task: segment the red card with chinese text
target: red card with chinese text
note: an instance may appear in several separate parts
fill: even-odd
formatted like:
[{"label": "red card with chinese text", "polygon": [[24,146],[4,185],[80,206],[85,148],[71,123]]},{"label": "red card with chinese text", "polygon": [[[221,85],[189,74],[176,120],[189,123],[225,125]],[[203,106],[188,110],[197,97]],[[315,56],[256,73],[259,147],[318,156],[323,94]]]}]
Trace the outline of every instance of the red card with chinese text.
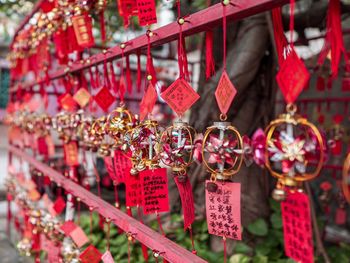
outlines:
[{"label": "red card with chinese text", "polygon": [[276,76],[276,79],[278,84],[287,103],[294,103],[297,98],[301,92],[306,86],[310,78],[310,74],[305,66],[303,62],[297,55],[293,50],[287,57],[283,64],[281,66],[279,71]]},{"label": "red card with chinese text", "polygon": [[114,151],[114,155],[113,158],[116,178],[119,184],[125,182],[126,178],[126,176],[130,171],[132,165],[130,159],[126,156],[120,151],[116,150],[118,151]]},{"label": "red card with chinese text", "polygon": [[56,214],[56,215],[60,215],[63,211],[66,206],[66,204],[64,198],[61,196],[59,196],[56,200],[53,205],[53,208]]},{"label": "red card with chinese text", "polygon": [[222,74],[215,92],[215,95],[217,103],[221,112],[221,113],[226,114],[228,111],[235,96],[237,92],[236,88],[233,85],[228,76],[226,71],[225,70]]},{"label": "red card with chinese text", "polygon": [[84,245],[90,241],[82,229],[78,226],[72,231],[71,231],[69,235],[77,246],[79,248],[83,246]]},{"label": "red card with chinese text", "polygon": [[77,166],[79,165],[78,150],[78,145],[76,141],[70,141],[69,143],[65,144],[64,145],[64,153],[65,157],[66,165],[71,166]]},{"label": "red card with chinese text", "polygon": [[144,214],[149,214],[158,212],[168,212],[169,210],[168,188],[167,173],[166,168],[159,168],[157,169],[147,169],[141,172],[140,173],[140,177],[142,189],[142,202]]},{"label": "red card with chinese text", "polygon": [[212,192],[208,191],[207,186],[210,181],[206,179],[206,214],[208,226],[208,232],[211,234],[237,240],[241,240],[241,206],[240,201],[241,197],[241,187],[239,183],[225,182],[217,181],[215,182],[218,187],[216,192]]},{"label": "red card with chinese text", "polygon": [[126,183],[125,181],[126,191],[126,206],[133,207],[133,206],[137,206],[142,204],[142,199],[141,184],[140,180],[139,175],[131,175],[129,172],[126,177]]},{"label": "red card with chinese text", "polygon": [[314,263],[313,248],[312,229],[310,212],[310,208],[308,196],[304,193],[294,192],[296,193],[289,193],[287,199],[281,203],[284,236],[284,240],[285,252],[287,256],[293,259],[298,262],[307,263]]},{"label": "red card with chinese text", "polygon": [[188,83],[188,82],[183,79],[184,78],[179,78],[173,83],[163,92],[162,92],[161,96],[166,102],[173,111],[177,113],[178,116],[182,116],[200,97]]},{"label": "red card with chinese text", "polygon": [[99,263],[101,259],[102,255],[98,249],[92,245],[90,245],[80,254],[79,259],[80,259],[82,263]]},{"label": "red card with chinese text", "polygon": [[174,178],[174,179],[178,189],[181,200],[183,213],[184,221],[184,229],[186,230],[193,222],[195,218],[195,214],[194,201],[192,189],[191,184],[189,178],[187,178],[185,182],[181,182],[178,180],[178,176]]},{"label": "red card with chinese text", "polygon": [[156,8],[155,0],[137,0],[137,7],[138,11],[139,25],[141,26],[145,26],[157,23]]},{"label": "red card with chinese text", "polygon": [[76,16],[73,16],[71,19],[73,26],[78,45],[84,48],[88,48],[95,45],[94,38],[92,32],[92,20],[88,13],[84,13],[84,14]]}]

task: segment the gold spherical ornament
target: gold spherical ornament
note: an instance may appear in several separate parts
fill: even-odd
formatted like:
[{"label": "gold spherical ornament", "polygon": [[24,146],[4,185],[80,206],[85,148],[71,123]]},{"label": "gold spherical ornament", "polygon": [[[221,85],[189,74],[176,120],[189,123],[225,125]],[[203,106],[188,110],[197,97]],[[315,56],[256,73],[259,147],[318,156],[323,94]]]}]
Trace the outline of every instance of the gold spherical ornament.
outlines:
[{"label": "gold spherical ornament", "polygon": [[237,129],[233,126],[232,126],[230,122],[221,121],[219,122],[214,122],[213,126],[207,128],[203,138],[202,153],[203,163],[212,175],[211,179],[229,179],[239,171],[243,161],[243,141],[241,136]]},{"label": "gold spherical ornament", "polygon": [[[280,115],[268,125],[265,131],[266,135],[265,160],[265,165],[271,175],[277,178],[281,189],[288,187],[295,190],[300,189],[303,181],[310,180],[318,176],[323,165],[325,145],[321,134],[317,127],[301,116],[296,114],[296,105],[288,105],[286,113]],[[311,162],[315,165],[310,165]]]}]

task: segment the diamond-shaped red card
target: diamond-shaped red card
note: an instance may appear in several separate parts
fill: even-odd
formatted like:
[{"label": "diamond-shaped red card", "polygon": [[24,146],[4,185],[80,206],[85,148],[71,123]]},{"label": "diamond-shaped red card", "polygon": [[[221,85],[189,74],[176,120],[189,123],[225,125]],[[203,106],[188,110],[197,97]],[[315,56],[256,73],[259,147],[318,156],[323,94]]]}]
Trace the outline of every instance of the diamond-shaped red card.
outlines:
[{"label": "diamond-shaped red card", "polygon": [[103,110],[106,112],[107,112],[110,106],[114,103],[115,99],[115,98],[110,92],[107,87],[103,87],[95,96],[95,98],[94,98],[96,102],[101,108]]},{"label": "diamond-shaped red card", "polygon": [[140,120],[142,121],[147,115],[151,113],[155,104],[157,100],[157,93],[154,87],[151,82],[150,83],[147,88],[147,90],[140,104]]},{"label": "diamond-shaped red card", "polygon": [[75,228],[69,235],[77,246],[79,248],[83,246],[84,245],[89,242],[89,240],[84,231],[79,227],[79,226]]},{"label": "diamond-shaped red card", "polygon": [[68,93],[61,95],[59,98],[59,103],[64,110],[72,112],[76,110],[77,106],[77,104],[73,98],[69,93]]},{"label": "diamond-shaped red card", "polygon": [[276,79],[278,84],[287,103],[293,103],[307,84],[309,80],[310,75],[307,69],[304,64],[294,51],[293,51],[285,60],[276,76]]},{"label": "diamond-shaped red card", "polygon": [[90,245],[80,254],[79,259],[80,259],[82,263],[99,263],[101,259],[102,255],[98,249],[92,245]]},{"label": "diamond-shaped red card", "polygon": [[74,94],[73,98],[81,108],[83,108],[89,103],[91,96],[89,92],[85,88],[81,88]]},{"label": "diamond-shaped red card", "polygon": [[66,204],[64,198],[61,196],[59,196],[56,200],[53,205],[53,208],[56,213],[56,215],[57,215],[61,214],[66,206]]},{"label": "diamond-shaped red card", "polygon": [[78,226],[72,221],[67,221],[59,228],[66,234],[64,235],[69,236],[71,232],[77,228]]},{"label": "diamond-shaped red card", "polygon": [[234,86],[230,80],[228,75],[226,71],[223,71],[217,87],[215,93],[216,100],[218,105],[221,112],[221,113],[226,114],[228,111],[235,96],[237,92],[236,88]]},{"label": "diamond-shaped red card", "polygon": [[193,89],[184,79],[180,78],[179,78],[168,87],[161,95],[162,97],[172,110],[178,114],[180,116],[184,114],[200,97]]}]

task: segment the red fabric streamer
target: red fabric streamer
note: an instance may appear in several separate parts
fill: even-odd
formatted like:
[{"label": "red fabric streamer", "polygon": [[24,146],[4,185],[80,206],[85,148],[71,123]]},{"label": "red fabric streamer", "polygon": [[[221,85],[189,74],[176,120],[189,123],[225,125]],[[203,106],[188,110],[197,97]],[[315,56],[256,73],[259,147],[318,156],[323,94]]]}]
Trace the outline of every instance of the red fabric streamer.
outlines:
[{"label": "red fabric streamer", "polygon": [[137,92],[140,93],[141,91],[141,53],[139,49],[137,52]]},{"label": "red fabric streamer", "polygon": [[103,44],[106,42],[106,33],[104,17],[104,11],[102,10],[99,15],[100,20],[101,36],[101,40]]},{"label": "red fabric streamer", "polygon": [[347,63],[348,59],[344,45],[342,32],[340,6],[340,0],[330,0],[329,4],[327,16],[327,30],[324,45],[320,53],[317,64],[320,66],[323,65],[326,58],[330,51],[331,57],[331,80],[335,79],[338,75],[339,69],[339,65],[341,58],[342,52]]},{"label": "red fabric streamer", "polygon": [[213,32],[214,31],[210,30],[206,32],[205,40],[206,44],[206,78],[207,80],[215,74],[215,61],[213,55]]},{"label": "red fabric streamer", "polygon": [[111,82],[109,78],[107,63],[107,62],[105,59],[103,64],[104,76],[104,83],[105,87],[107,87],[110,91],[111,87]]}]

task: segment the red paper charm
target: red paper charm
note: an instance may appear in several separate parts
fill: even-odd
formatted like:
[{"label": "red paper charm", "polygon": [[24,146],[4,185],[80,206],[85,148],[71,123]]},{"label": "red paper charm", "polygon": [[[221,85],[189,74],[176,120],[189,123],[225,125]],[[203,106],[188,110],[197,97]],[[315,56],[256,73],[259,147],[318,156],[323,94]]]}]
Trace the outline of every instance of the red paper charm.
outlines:
[{"label": "red paper charm", "polygon": [[69,111],[70,112],[74,112],[76,110],[77,106],[77,104],[73,98],[69,93],[66,93],[59,98],[59,102],[63,110]]},{"label": "red paper charm", "polygon": [[179,78],[166,89],[161,95],[162,97],[174,112],[176,112],[178,116],[182,116],[200,97],[193,89],[183,78]]},{"label": "red paper charm", "polygon": [[110,252],[110,251],[107,250],[104,254],[103,253],[101,260],[102,258],[103,263],[114,263],[114,260]]},{"label": "red paper charm", "polygon": [[140,172],[140,177],[142,188],[142,198],[144,213],[146,214],[164,212],[168,212],[169,210],[168,190],[167,173],[165,168],[160,168],[152,170],[148,169]]},{"label": "red paper charm", "polygon": [[94,46],[95,42],[94,43],[94,38],[92,32],[92,20],[88,13],[84,13],[84,14],[77,16],[73,16],[72,18],[72,22],[77,42],[80,47],[87,48]]},{"label": "red paper charm", "polygon": [[292,52],[286,59],[282,65],[276,77],[277,82],[287,103],[293,103],[297,98],[301,92],[305,87],[309,81],[310,75],[304,64],[300,59],[295,52]]},{"label": "red paper charm", "polygon": [[89,245],[81,254],[79,257],[82,263],[99,263],[101,259],[102,255],[98,249],[92,245]]},{"label": "red paper charm", "polygon": [[213,183],[207,179],[206,184],[206,212],[208,227],[208,233],[220,236],[237,240],[241,240],[241,227],[240,204],[240,184],[236,183],[216,181],[217,188],[216,192],[208,191],[208,184]]},{"label": "red paper charm", "polygon": [[110,106],[115,102],[115,98],[106,87],[104,87],[95,95],[95,99],[96,103],[100,106],[100,108],[106,112],[107,112]]},{"label": "red paper charm", "polygon": [[217,103],[221,112],[221,113],[226,114],[228,111],[235,96],[237,92],[237,91],[231,82],[228,75],[226,71],[225,70],[222,74],[215,92],[215,95]]},{"label": "red paper charm", "polygon": [[53,205],[53,208],[56,214],[56,215],[60,215],[63,211],[66,205],[65,201],[62,196],[59,196],[56,200]]}]

